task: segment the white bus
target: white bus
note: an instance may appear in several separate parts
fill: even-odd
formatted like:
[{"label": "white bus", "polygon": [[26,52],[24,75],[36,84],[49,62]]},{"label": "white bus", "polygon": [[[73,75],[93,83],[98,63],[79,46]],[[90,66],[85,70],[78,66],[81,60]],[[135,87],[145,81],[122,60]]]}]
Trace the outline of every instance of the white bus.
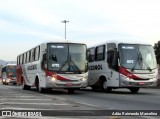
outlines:
[{"label": "white bus", "polygon": [[17,84],[22,84],[23,89],[29,89],[33,86],[34,87],[36,87],[39,92],[44,92],[46,88],[47,89],[60,88],[67,89],[69,94],[70,93],[74,93],[75,89],[78,89],[87,87],[88,68],[87,65],[88,61],[87,60],[87,47],[85,44],[79,43],[72,43],[67,41],[65,42],[46,42],[39,45],[17,56]]},{"label": "white bus", "polygon": [[16,66],[18,65],[14,64],[8,64],[4,66],[3,66],[1,70],[2,79],[2,83],[7,85],[10,84],[16,84]]},{"label": "white bus", "polygon": [[89,65],[88,84],[88,85],[92,87],[92,89],[98,89],[98,88],[103,90],[106,92],[111,92],[113,88],[114,89],[119,88],[128,88],[133,93],[137,93],[141,87],[145,87],[156,86],[157,84],[158,72],[157,68],[157,64],[153,47],[149,44],[136,43],[118,42],[109,41],[95,46],[93,46],[88,48],[89,60],[88,67]]}]

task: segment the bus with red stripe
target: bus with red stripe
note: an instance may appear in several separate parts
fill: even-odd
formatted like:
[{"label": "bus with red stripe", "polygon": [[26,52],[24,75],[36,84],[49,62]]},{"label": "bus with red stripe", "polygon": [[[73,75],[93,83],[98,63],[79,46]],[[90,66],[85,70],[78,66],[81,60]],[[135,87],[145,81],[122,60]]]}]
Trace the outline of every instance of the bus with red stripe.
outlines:
[{"label": "bus with red stripe", "polygon": [[16,83],[16,66],[18,65],[14,64],[6,64],[6,65],[2,67],[1,71],[2,79],[2,83],[6,85],[11,84],[15,85]]},{"label": "bus with red stripe", "polygon": [[69,93],[74,93],[75,89],[86,88],[87,86],[88,69],[87,60],[87,47],[85,44],[81,43],[73,43],[66,41],[64,42],[48,42],[42,43],[31,49],[17,56],[17,71],[16,69],[17,77],[17,84],[21,85],[24,90],[30,89],[32,87],[36,87],[36,89],[40,92],[44,92],[49,89],[51,90],[54,89],[67,89]]},{"label": "bus with red stripe", "polygon": [[111,92],[113,88],[114,89],[121,88],[127,88],[133,93],[137,93],[141,87],[153,87],[157,85],[158,71],[156,59],[153,47],[151,44],[147,43],[127,42],[111,41],[107,41],[107,42],[99,44],[94,45],[88,48],[89,60],[88,67],[89,65],[88,81],[88,85],[94,89],[100,89],[106,92]]}]

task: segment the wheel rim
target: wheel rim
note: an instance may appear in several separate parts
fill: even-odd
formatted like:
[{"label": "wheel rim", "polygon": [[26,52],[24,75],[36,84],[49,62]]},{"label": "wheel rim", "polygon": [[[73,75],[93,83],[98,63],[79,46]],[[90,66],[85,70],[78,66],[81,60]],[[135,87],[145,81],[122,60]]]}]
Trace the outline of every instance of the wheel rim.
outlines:
[{"label": "wheel rim", "polygon": [[108,88],[107,83],[107,82],[106,79],[103,83],[103,89],[106,90]]}]

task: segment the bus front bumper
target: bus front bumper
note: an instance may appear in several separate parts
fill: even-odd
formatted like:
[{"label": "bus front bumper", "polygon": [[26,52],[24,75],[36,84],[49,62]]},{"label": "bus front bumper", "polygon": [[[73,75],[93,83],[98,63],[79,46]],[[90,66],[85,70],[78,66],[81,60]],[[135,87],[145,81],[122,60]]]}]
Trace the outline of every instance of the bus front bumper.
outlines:
[{"label": "bus front bumper", "polygon": [[53,88],[86,88],[88,83],[87,84],[87,79],[78,80],[74,81],[62,81],[49,79],[47,82],[47,83],[46,87]]},{"label": "bus front bumper", "polygon": [[140,80],[135,79],[137,80],[133,79],[132,79],[120,78],[120,86],[123,87],[153,87],[157,86],[157,79],[155,78]]}]

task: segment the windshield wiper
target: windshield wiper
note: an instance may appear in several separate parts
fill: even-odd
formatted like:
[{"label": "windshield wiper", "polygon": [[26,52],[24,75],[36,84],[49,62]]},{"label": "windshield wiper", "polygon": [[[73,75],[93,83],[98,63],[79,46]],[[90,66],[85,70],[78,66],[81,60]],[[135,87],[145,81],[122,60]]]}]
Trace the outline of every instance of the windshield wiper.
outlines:
[{"label": "windshield wiper", "polygon": [[152,70],[146,62],[142,56],[141,52],[139,52],[140,56],[140,59],[141,63],[144,63],[148,70],[151,71],[152,71]]},{"label": "windshield wiper", "polygon": [[61,71],[63,67],[67,64],[68,60],[66,60],[64,64],[62,66],[58,71],[59,73]]},{"label": "windshield wiper", "polygon": [[68,61],[67,59],[64,64],[62,66],[58,71],[59,73],[68,62],[68,66],[69,66],[67,71],[65,72],[77,72],[81,73],[81,70],[79,68],[71,58],[71,55]]},{"label": "windshield wiper", "polygon": [[[70,72],[72,67],[73,69],[73,71],[81,73],[81,70],[79,68],[72,59],[72,58],[70,54],[69,61],[70,61],[69,64],[69,68]],[[72,66],[72,64],[73,64],[73,65]]]},{"label": "windshield wiper", "polygon": [[[71,60],[69,61],[71,62],[69,66],[70,71],[72,67],[73,69],[73,71],[78,72],[82,73],[81,72],[81,71],[77,65]],[[71,65],[72,62],[73,65]]]},{"label": "windshield wiper", "polygon": [[145,61],[144,59],[143,61],[142,55],[139,51],[138,56],[138,57],[132,69],[132,71],[134,71],[138,61],[143,62],[146,66],[149,71],[153,71],[152,70],[149,66]]},{"label": "windshield wiper", "polygon": [[151,72],[152,70],[146,62],[147,61],[143,60],[143,57],[141,61],[146,65],[148,70]]},{"label": "windshield wiper", "polygon": [[138,61],[140,61],[139,54],[138,52],[138,56],[136,61],[132,69],[131,68],[132,72],[134,71]]}]

